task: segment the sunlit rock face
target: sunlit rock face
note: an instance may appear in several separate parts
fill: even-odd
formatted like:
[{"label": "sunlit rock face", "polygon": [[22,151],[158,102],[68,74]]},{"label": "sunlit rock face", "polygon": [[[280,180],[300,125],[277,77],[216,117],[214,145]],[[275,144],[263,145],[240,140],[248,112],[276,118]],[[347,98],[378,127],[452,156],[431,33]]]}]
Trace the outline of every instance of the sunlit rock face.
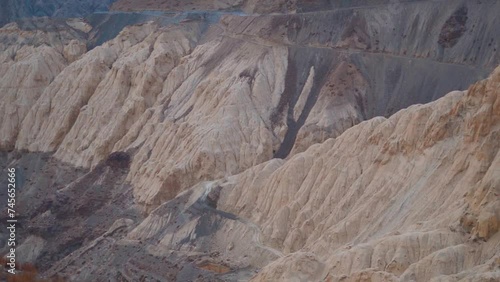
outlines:
[{"label": "sunlit rock face", "polygon": [[[22,19],[0,28],[0,163],[3,168],[14,164],[24,171],[20,199],[34,204],[22,206],[28,219],[21,257],[46,269],[46,275],[62,274],[70,280],[85,281],[123,279],[131,281],[143,279],[181,281],[204,279],[274,281],[357,281],[365,279],[415,281],[467,279],[478,280],[498,277],[498,123],[499,43],[498,1],[369,1],[256,1],[167,2],[165,7],[153,1],[116,1],[112,13],[98,13],[83,19]],[[177,10],[173,14],[148,10]],[[162,261],[170,267],[158,271]]]}]

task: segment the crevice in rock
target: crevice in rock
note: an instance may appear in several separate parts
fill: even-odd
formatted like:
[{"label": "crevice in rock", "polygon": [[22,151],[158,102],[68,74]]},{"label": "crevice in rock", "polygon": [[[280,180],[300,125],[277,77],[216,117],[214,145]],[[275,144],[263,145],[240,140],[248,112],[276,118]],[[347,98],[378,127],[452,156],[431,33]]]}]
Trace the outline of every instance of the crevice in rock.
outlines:
[{"label": "crevice in rock", "polygon": [[[287,157],[291,151],[295,143],[299,131],[306,121],[309,114],[317,101],[319,94],[331,69],[332,62],[333,58],[331,52],[320,50],[313,51],[306,49],[297,49],[289,48],[288,68],[285,80],[285,88],[278,105],[276,109],[271,116],[271,121],[274,126],[283,116],[287,105],[286,121],[288,129],[279,148],[274,154],[273,158],[279,158],[283,159]],[[310,92],[303,109],[298,118],[294,117],[294,109],[308,76],[312,66],[314,66],[316,73],[313,85]]]}]

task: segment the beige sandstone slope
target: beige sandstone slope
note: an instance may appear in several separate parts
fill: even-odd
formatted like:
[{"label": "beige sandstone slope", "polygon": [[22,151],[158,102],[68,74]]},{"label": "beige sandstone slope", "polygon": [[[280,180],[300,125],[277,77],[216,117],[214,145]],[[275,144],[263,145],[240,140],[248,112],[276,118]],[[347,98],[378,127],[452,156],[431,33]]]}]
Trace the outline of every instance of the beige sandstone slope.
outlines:
[{"label": "beige sandstone slope", "polygon": [[[114,41],[94,49],[87,53],[82,58],[68,66],[45,91],[36,104],[30,111],[22,129],[16,146],[34,151],[56,151],[61,145],[68,150],[80,152],[89,147],[88,142],[96,137],[96,130],[100,130],[103,123],[109,122],[109,115],[117,113],[110,111],[113,107],[118,109],[128,106],[124,104],[130,90],[131,93],[128,103],[129,110],[122,110],[132,115],[135,109],[139,114],[141,110],[140,104],[146,100],[151,104],[155,93],[152,88],[151,93],[152,97],[142,97],[141,93],[134,94],[134,88],[139,88],[147,93],[150,89],[142,85],[149,80],[154,82],[149,73],[156,73],[157,66],[163,63],[152,51],[159,33],[151,34],[157,27],[147,24],[143,26],[132,27],[122,32],[121,37]],[[88,124],[85,130],[80,130],[79,120],[85,120]],[[161,50],[164,36],[158,40],[156,47]],[[115,119],[117,130],[123,122],[119,119]],[[79,140],[72,141],[77,133],[84,136]],[[74,161],[76,165],[85,167],[89,164]],[[101,114],[95,116],[94,104],[99,110]],[[138,79],[129,82],[131,73]],[[70,136],[72,140],[64,143],[64,138]],[[107,131],[107,138],[113,138],[113,134]],[[169,69],[168,63],[163,68]]]},{"label": "beige sandstone slope", "polygon": [[[253,166],[242,173],[213,181],[200,182],[171,200],[163,203],[121,237],[110,239],[105,236],[94,241],[86,249],[73,253],[57,263],[47,274],[64,273],[76,282],[94,275],[110,278],[125,274],[132,278],[155,273],[157,267],[153,264],[138,269],[134,262],[151,256],[156,261],[169,260],[171,255],[195,258],[194,265],[201,265],[196,256],[211,254],[207,261],[234,269],[235,276],[217,276],[224,281],[236,281],[247,269],[260,270],[251,281],[496,281],[500,276],[500,180],[498,151],[500,147],[500,67],[488,79],[477,83],[464,92],[455,91],[432,103],[412,106],[387,119],[378,117],[354,126],[335,139],[329,139],[285,160],[275,159]],[[132,259],[121,260],[122,252]]]},{"label": "beige sandstone slope", "polygon": [[[183,282],[183,266],[196,276],[202,264],[208,262],[227,267],[234,271],[228,274],[211,274],[225,282],[249,278],[258,270],[252,281],[496,281],[500,276],[499,188],[500,108],[499,96],[500,67],[488,79],[477,83],[464,92],[455,91],[432,103],[413,106],[399,112],[387,119],[378,117],[354,126],[335,139],[329,139],[285,160],[275,159],[254,166],[239,174],[212,181],[200,182],[153,210],[144,220],[118,219],[113,226],[127,223],[123,231],[111,236],[115,228],[60,260],[47,271],[46,275],[63,274],[73,281],[84,281],[99,277],[106,281],[123,277],[133,282],[142,276],[163,277],[161,265],[169,265],[170,275]],[[152,264],[140,264],[145,260]]]},{"label": "beige sandstone slope", "polygon": [[[218,207],[254,221],[263,228],[264,243],[291,254],[267,266],[252,281],[262,281],[430,281],[492,281],[500,278],[500,161],[498,153],[500,146],[500,67],[489,78],[471,86],[468,91],[451,93],[433,103],[412,106],[387,119],[377,118],[362,123],[346,131],[339,137],[311,147],[279,166],[263,166],[270,172],[260,173],[250,170],[230,178],[224,185]],[[269,175],[264,178],[255,179],[255,175]]]},{"label": "beige sandstone slope", "polygon": [[[439,14],[420,14],[419,6],[409,5],[404,15],[392,12],[389,23],[383,20],[387,11],[382,8],[322,12],[317,14],[244,16],[222,15],[220,22],[209,26],[202,21],[194,21],[164,27],[152,22],[127,27],[115,38],[81,55],[78,41],[54,45],[59,55],[45,63],[35,64],[44,75],[52,74],[40,66],[57,64],[60,55],[66,67],[57,70],[30,96],[29,103],[16,102],[16,93],[9,94],[12,99],[2,99],[3,108],[16,109],[21,116],[16,120],[5,117],[0,120],[4,148],[40,152],[51,152],[59,160],[74,166],[91,169],[115,151],[125,151],[133,155],[130,171],[127,178],[134,188],[134,196],[145,212],[149,212],[159,205],[199,182],[234,175],[273,158],[287,158],[305,150],[312,145],[337,136],[353,125],[377,115],[390,115],[396,110],[418,102],[427,102],[460,85],[466,85],[487,73],[496,57],[493,52],[496,43],[487,47],[495,31],[489,25],[480,42],[467,32],[456,47],[439,56],[430,51],[436,50],[440,27],[434,25],[431,33],[420,34],[426,27],[414,31],[411,37],[420,38],[427,44],[416,45],[398,32],[388,32],[384,25],[404,25],[406,30],[412,26],[404,17],[424,17],[426,26],[435,17],[444,23],[458,4],[452,4]],[[469,25],[484,24],[479,14],[488,11],[488,6],[471,5]],[[488,48],[484,55],[474,62],[468,59],[478,48]],[[90,27],[72,21],[65,24],[87,33]],[[25,75],[26,85],[34,84],[35,79]],[[15,89],[6,80],[0,86]],[[17,48],[18,42],[11,42],[8,48]],[[421,9],[432,10],[430,2]],[[433,53],[428,57],[421,57],[422,53]],[[26,46],[39,46],[25,41]]]},{"label": "beige sandstone slope", "polygon": [[[294,93],[285,89],[285,81],[288,77],[289,50],[285,46],[261,44],[220,35],[220,27],[211,28],[216,37],[204,36],[205,43],[195,47],[200,35],[198,23],[163,28],[151,23],[141,25],[128,27],[115,39],[90,51],[61,71],[45,89],[36,103],[27,112],[16,141],[16,149],[21,150],[55,152],[55,157],[78,167],[92,168],[114,151],[127,151],[135,154],[128,179],[134,185],[136,200],[148,211],[202,180],[211,180],[235,174],[270,159],[284,141],[288,127],[286,114],[278,113],[276,109],[286,112]],[[353,90],[325,88],[319,92],[321,106],[313,109],[307,124],[331,127],[334,136],[363,119],[355,106],[360,102],[346,94]],[[310,81],[297,90],[301,97],[294,107],[294,119],[305,116],[307,99],[313,95],[312,84],[318,84],[314,65],[306,69]],[[359,70],[342,61],[331,65],[332,73],[326,78],[332,84],[351,75],[360,77]],[[303,150],[313,143],[326,138],[328,134],[306,135],[315,130],[315,126],[299,134],[298,150]],[[342,110],[332,115],[328,106],[334,104]],[[335,97],[335,92],[345,91],[346,99]],[[355,78],[361,83],[356,87],[367,88],[362,78]],[[305,54],[304,58],[311,57],[318,61],[319,56]],[[324,62],[320,72],[328,72]],[[348,68],[353,70],[342,74]],[[290,94],[282,95],[285,90]]]},{"label": "beige sandstone slope", "polygon": [[[497,60],[494,24],[485,24],[495,9],[470,7],[468,26],[485,26],[481,41],[470,31],[452,49],[436,53],[441,24],[432,25],[432,32],[420,33],[430,22],[444,23],[460,3],[447,6],[445,12],[437,13],[437,2],[424,2],[424,9],[436,12],[427,14],[411,5],[401,14],[379,9],[344,10],[311,14],[267,16],[223,16],[221,22],[210,26],[194,21],[163,27],[153,22],[127,27],[117,37],[85,53],[84,42],[71,32],[61,40],[47,32],[22,30],[13,25],[0,29],[8,40],[3,40],[0,71],[7,74],[0,85],[9,94],[1,97],[0,126],[2,135],[0,151],[15,148],[27,156],[36,151],[55,155],[54,161],[71,170],[80,167],[97,173],[116,151],[125,151],[124,188],[130,208],[146,211],[147,219],[117,219],[127,229],[111,239],[105,234],[91,245],[81,241],[81,231],[67,230],[59,234],[65,241],[37,231],[53,248],[38,251],[45,256],[44,266],[58,262],[49,273],[64,272],[79,282],[102,274],[111,279],[135,265],[129,256],[139,261],[147,254],[159,265],[172,248],[189,257],[191,251],[218,252],[232,269],[253,271],[286,254],[291,254],[267,266],[255,279],[267,281],[362,279],[427,281],[432,278],[479,280],[498,276],[498,166],[499,71],[467,92],[455,92],[431,104],[413,106],[386,119],[379,117],[347,129],[376,115],[389,115],[406,105],[435,99],[441,89],[456,89],[482,76]],[[216,207],[228,213],[206,209],[207,192],[219,185],[223,187]],[[107,220],[88,237],[94,239],[122,214],[101,209]],[[66,249],[68,241],[83,247],[61,260],[51,255]],[[83,207],[101,196],[88,193],[87,198],[74,195]],[[89,190],[102,188],[101,178],[80,184]],[[68,211],[52,211],[79,217],[79,206],[63,205]],[[56,178],[47,193],[65,194]],[[408,35],[386,29],[391,25],[413,32]],[[52,218],[50,207],[37,198],[37,203],[50,209],[38,216]],[[154,264],[137,272],[137,278],[157,268]],[[77,21],[70,24],[85,33],[90,28]],[[43,185],[35,180],[31,191],[45,191]],[[38,244],[34,239],[25,241],[24,251]],[[421,28],[412,28],[412,22],[423,23]],[[105,208],[112,200],[100,199]],[[478,49],[487,48],[476,60]],[[98,258],[103,265],[87,258]],[[51,175],[41,171],[42,179]],[[17,113],[14,119],[8,109]]]},{"label": "beige sandstone slope", "polygon": [[[82,54],[86,52],[86,47],[84,41],[73,28],[62,23],[54,30],[49,30],[54,26],[41,20],[36,24],[40,25],[40,29],[28,30],[22,29],[15,23],[9,24],[0,29],[0,89],[2,96],[0,103],[0,130],[2,134],[0,138],[0,149],[5,150],[13,149],[23,121],[31,108],[42,94],[45,89],[54,79],[71,61],[75,60]],[[43,31],[44,27],[50,31]]]}]

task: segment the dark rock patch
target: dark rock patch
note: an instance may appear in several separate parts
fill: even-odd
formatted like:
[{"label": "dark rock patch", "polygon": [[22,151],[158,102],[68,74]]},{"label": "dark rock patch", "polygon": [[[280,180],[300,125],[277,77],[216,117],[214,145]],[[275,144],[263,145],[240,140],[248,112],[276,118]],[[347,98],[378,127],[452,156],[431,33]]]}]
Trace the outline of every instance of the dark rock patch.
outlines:
[{"label": "dark rock patch", "polygon": [[455,11],[445,23],[440,33],[438,42],[441,47],[446,48],[450,48],[456,45],[459,40],[466,31],[466,24],[468,17],[468,11],[467,7],[463,6]]},{"label": "dark rock patch", "polygon": [[[288,129],[280,146],[274,155],[274,158],[286,158],[291,151],[295,143],[299,130],[304,124],[309,114],[316,102],[320,91],[333,66],[334,56],[332,53],[326,50],[309,50],[305,48],[289,48],[289,60],[284,91],[276,108],[270,118],[272,125],[275,126],[283,118],[285,119]],[[313,85],[302,111],[296,118],[294,115],[294,109],[297,102],[308,77],[309,71],[313,65],[316,73]]]},{"label": "dark rock patch", "polygon": [[218,186],[214,188],[208,193],[206,201],[208,206],[209,206],[215,209],[217,208],[217,204],[220,197],[220,195],[222,188],[221,186]]},{"label": "dark rock patch", "polygon": [[109,166],[115,168],[125,168],[123,169],[129,168],[131,160],[131,158],[129,154],[128,153],[119,151],[120,152],[114,152],[109,155],[105,162],[107,166]]}]

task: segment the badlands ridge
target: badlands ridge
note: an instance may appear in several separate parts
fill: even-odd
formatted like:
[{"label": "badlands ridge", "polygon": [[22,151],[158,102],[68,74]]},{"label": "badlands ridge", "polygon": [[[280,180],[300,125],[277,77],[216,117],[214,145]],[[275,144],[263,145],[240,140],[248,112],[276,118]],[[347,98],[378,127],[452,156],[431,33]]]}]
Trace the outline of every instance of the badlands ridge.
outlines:
[{"label": "badlands ridge", "polygon": [[[223,12],[145,13],[113,12],[93,15],[83,19],[21,19],[0,28],[0,168],[18,167],[18,205],[21,218],[19,260],[36,264],[45,277],[63,276],[70,281],[495,281],[500,280],[500,117],[499,1],[419,1],[377,5],[301,12],[306,1],[292,1],[294,5],[269,14]],[[6,251],[6,235],[0,234],[0,246]],[[125,26],[117,35],[109,27]],[[111,6],[119,10],[122,0]]]}]

